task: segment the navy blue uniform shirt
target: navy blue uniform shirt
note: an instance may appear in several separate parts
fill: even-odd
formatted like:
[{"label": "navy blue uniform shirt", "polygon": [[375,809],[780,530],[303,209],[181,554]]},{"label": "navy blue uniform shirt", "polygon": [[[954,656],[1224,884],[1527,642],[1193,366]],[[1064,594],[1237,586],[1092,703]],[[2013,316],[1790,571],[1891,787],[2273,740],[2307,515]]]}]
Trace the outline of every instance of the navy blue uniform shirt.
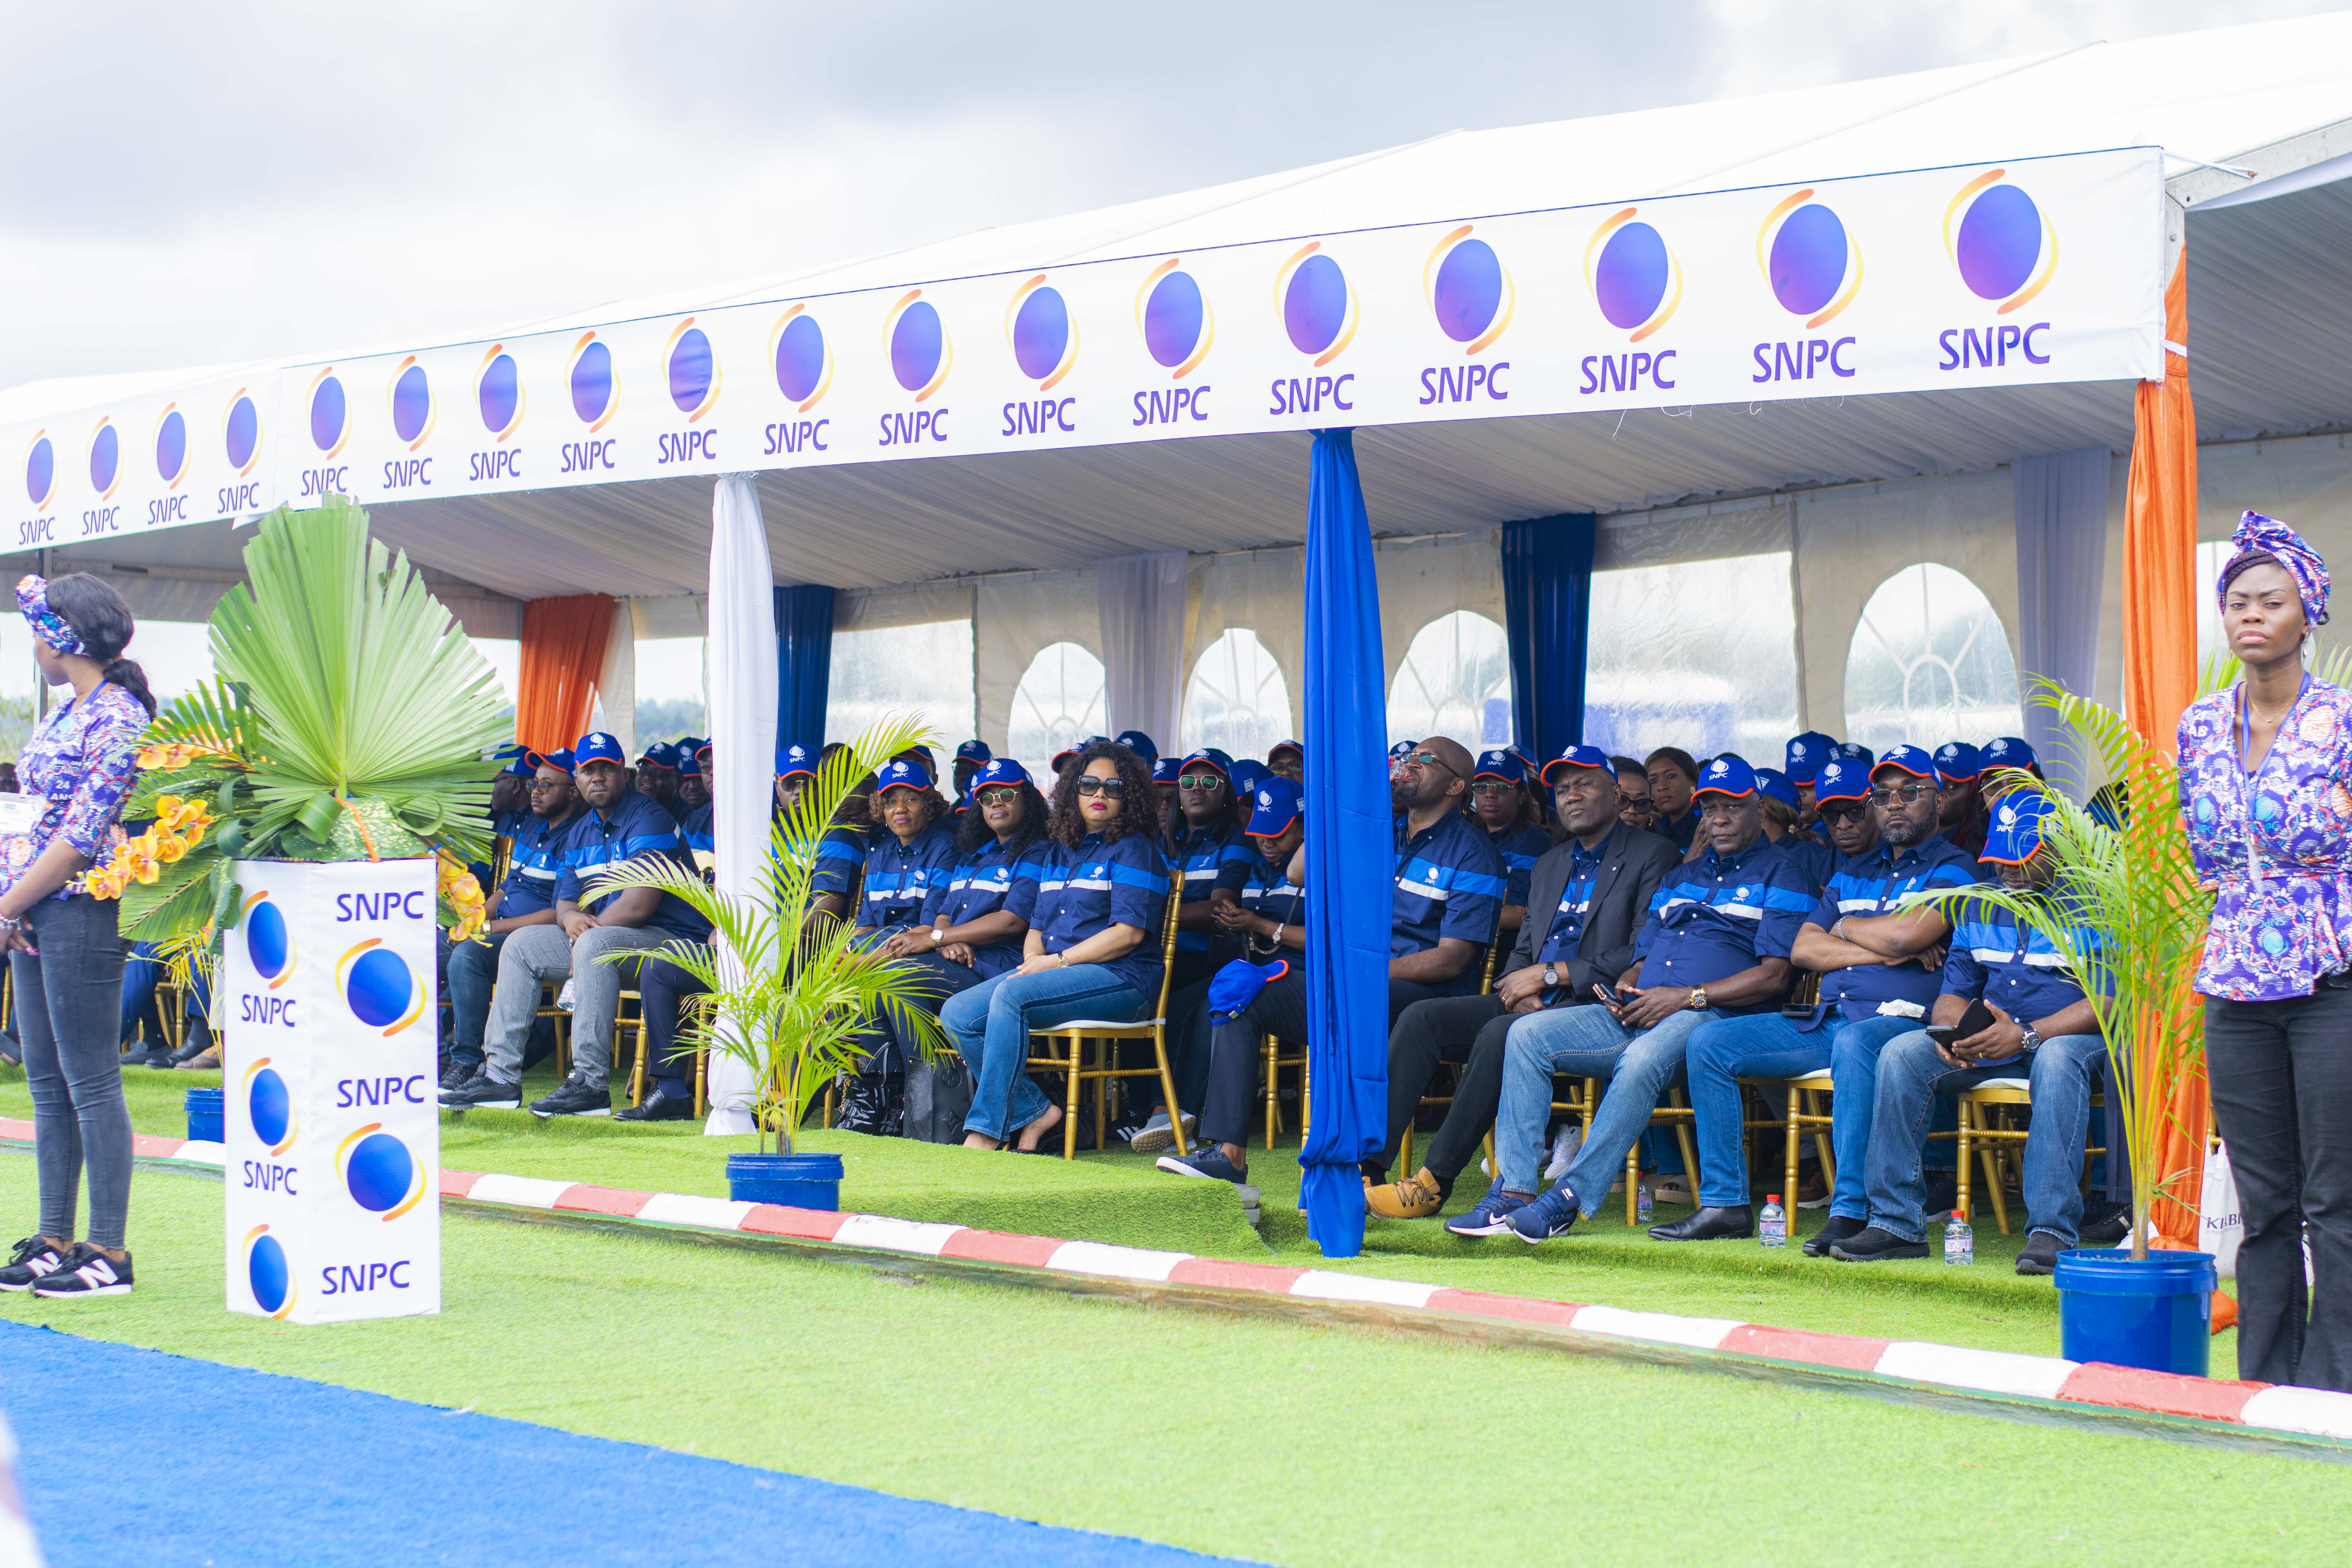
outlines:
[{"label": "navy blue uniform shirt", "polygon": [[[1014,856],[992,837],[977,850],[960,857],[944,881],[935,882],[925,900],[919,924],[959,926],[995,912],[1012,913],[1026,923],[1034,921],[1041,868],[1051,865],[1054,848],[1049,840],[1034,841]],[[1024,931],[1000,943],[973,948],[974,971],[986,979],[1020,966]]]},{"label": "navy blue uniform shirt", "polygon": [[[590,913],[600,913],[618,893],[589,900],[582,899],[583,881],[604,867],[652,857],[666,857],[678,864],[691,867],[673,817],[651,799],[632,792],[622,796],[609,821],[593,809],[583,809],[565,835],[562,868],[555,890],[556,899],[573,902]],[[645,925],[688,937],[702,936],[709,929],[698,913],[673,894],[665,892]]]},{"label": "navy blue uniform shirt", "polygon": [[1778,841],[1779,846],[1802,876],[1811,891],[1818,895],[1824,889],[1837,868],[1840,858],[1834,847],[1829,843],[1801,838],[1792,831]]},{"label": "navy blue uniform shirt", "polygon": [[1051,860],[1040,868],[1033,924],[1048,954],[1062,952],[1117,923],[1139,927],[1145,939],[1126,955],[1103,965],[1136,987],[1148,1003],[1156,1001],[1163,966],[1161,933],[1170,883],[1167,865],[1157,844],[1144,835],[1129,833],[1107,845],[1099,834],[1089,834],[1074,848],[1055,846]]},{"label": "navy blue uniform shirt", "polygon": [[[1486,834],[1454,809],[1421,833],[1409,835],[1409,816],[1401,814],[1394,818],[1395,860],[1391,956],[1404,956],[1435,947],[1441,939],[1451,937],[1482,946],[1493,941],[1507,885],[1503,863]],[[1446,988],[1449,994],[1470,994],[1476,990],[1480,966],[1475,960]]]},{"label": "navy blue uniform shirt", "polygon": [[678,818],[679,836],[688,852],[698,850],[715,854],[714,808],[711,803],[706,803]]},{"label": "navy blue uniform shirt", "polygon": [[[1958,909],[1943,974],[1942,992],[1998,1005],[2021,1024],[2034,1024],[2084,999],[2086,992],[2046,936],[2004,910],[1972,902]],[[2096,952],[2095,936],[2078,931],[2077,944]],[[2095,1023],[2085,1032],[2097,1032]]]},{"label": "navy blue uniform shirt", "polygon": [[[1974,858],[1937,833],[1900,851],[1884,841],[1864,854],[1844,858],[1831,877],[1817,906],[1805,923],[1831,931],[1844,917],[1870,918],[1895,910],[1906,894],[1922,890],[1938,891],[1969,886],[1977,881]],[[1899,965],[1866,964],[1829,972],[1821,977],[1821,1003],[1839,1006],[1848,1021],[1877,1016],[1882,1001],[1899,1000],[1928,1007],[1937,994],[1940,974],[1912,963]]]},{"label": "navy blue uniform shirt", "polygon": [[1537,860],[1552,847],[1551,836],[1539,826],[1509,829],[1487,836],[1505,866],[1507,889],[1502,901],[1506,905],[1524,908],[1528,901],[1532,869]]},{"label": "navy blue uniform shirt", "polygon": [[809,885],[811,897],[827,894],[847,895],[863,866],[866,856],[866,830],[852,825],[836,824],[827,827],[816,845],[815,862]]},{"label": "navy blue uniform shirt", "polygon": [[507,919],[544,911],[553,907],[556,887],[564,868],[563,851],[568,834],[584,813],[576,807],[572,815],[557,824],[532,814],[512,838],[509,869],[493,918]]},{"label": "navy blue uniform shirt", "polygon": [[[1181,810],[1175,815],[1179,826],[1171,833],[1167,859],[1183,877],[1182,904],[1206,900],[1219,888],[1238,894],[1250,878],[1252,863],[1261,858],[1237,826],[1193,829],[1184,823]],[[1211,932],[1207,931],[1180,931],[1177,937],[1177,952],[1206,954],[1211,950]]]},{"label": "navy blue uniform shirt", "polygon": [[861,905],[855,922],[861,928],[874,929],[912,923],[918,920],[934,887],[948,882],[957,857],[953,832],[946,819],[931,823],[911,840],[903,842],[887,827],[877,830],[866,858]]},{"label": "navy blue uniform shirt", "polygon": [[1307,906],[1305,889],[1289,880],[1286,868],[1290,858],[1286,856],[1281,864],[1270,864],[1252,847],[1254,864],[1249,880],[1239,896],[1244,907],[1262,918],[1296,928],[1306,924]]},{"label": "navy blue uniform shirt", "polygon": [[1683,816],[1670,822],[1662,821],[1652,830],[1668,838],[1680,849],[1687,851],[1696,840],[1699,826],[1699,816],[1695,805]]},{"label": "navy blue uniform shirt", "polygon": [[[1538,964],[1557,963],[1578,955],[1599,870],[1612,842],[1606,836],[1595,848],[1588,849],[1573,839],[1570,871],[1558,907],[1550,914],[1546,938],[1537,953]],[[1536,918],[1538,912],[1530,910],[1527,919]]]},{"label": "navy blue uniform shirt", "polygon": [[[1754,967],[1762,958],[1788,958],[1796,933],[1817,900],[1784,853],[1760,834],[1745,851],[1725,859],[1710,847],[1698,859],[1677,866],[1662,880],[1634,948],[1639,986],[1703,986]],[[1778,1005],[1778,998],[1719,1010],[1733,1015],[1764,1011]]]}]

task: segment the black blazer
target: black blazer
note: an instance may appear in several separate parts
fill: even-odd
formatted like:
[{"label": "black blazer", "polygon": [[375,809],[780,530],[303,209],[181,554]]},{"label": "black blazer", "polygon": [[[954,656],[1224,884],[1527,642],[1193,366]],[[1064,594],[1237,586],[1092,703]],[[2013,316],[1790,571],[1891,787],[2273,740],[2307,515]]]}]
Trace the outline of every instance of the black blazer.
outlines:
[{"label": "black blazer", "polygon": [[[1591,1001],[1593,985],[1612,985],[1633,963],[1634,941],[1649,915],[1650,904],[1663,878],[1681,861],[1681,853],[1668,838],[1619,823],[1602,847],[1602,858],[1576,955],[1563,964],[1570,977],[1569,994],[1549,996],[1552,1005]],[[1573,865],[1575,844],[1565,840],[1539,858],[1533,868],[1528,903],[1517,942],[1503,969],[1505,973],[1534,965],[1564,892]]]}]

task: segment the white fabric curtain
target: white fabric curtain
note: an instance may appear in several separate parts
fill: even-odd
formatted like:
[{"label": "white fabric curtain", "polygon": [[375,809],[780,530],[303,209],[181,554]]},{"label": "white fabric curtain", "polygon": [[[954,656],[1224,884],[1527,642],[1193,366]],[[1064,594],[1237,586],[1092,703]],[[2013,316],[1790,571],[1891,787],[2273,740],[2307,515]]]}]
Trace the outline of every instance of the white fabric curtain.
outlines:
[{"label": "white fabric curtain", "polygon": [[[2083,698],[2094,695],[2108,517],[2111,456],[2104,447],[2018,458],[2012,468],[2019,605],[2018,637],[2021,677],[2046,676]],[[2034,748],[2051,782],[2079,801],[2095,782],[2089,776],[2092,759],[2077,756],[2052,710],[2028,701],[2023,710],[2024,737]]]},{"label": "white fabric curtain", "polygon": [[[708,712],[713,752],[714,827],[718,890],[736,898],[758,898],[766,889],[763,863],[769,845],[769,808],[778,697],[777,647],[772,594],[773,576],[756,483],[751,475],[728,475],[715,481],[709,582]],[[754,1131],[749,1107],[752,1076],[738,1060],[714,1054],[709,1068],[709,1111],[705,1132],[719,1135]]]},{"label": "white fabric curtain", "polygon": [[1180,717],[1184,672],[1188,552],[1178,551],[1099,559],[1095,565],[1099,632],[1107,676],[1107,733],[1139,729],[1151,737],[1163,752],[1181,753]]},{"label": "white fabric curtain", "polygon": [[625,749],[635,756],[635,622],[628,599],[617,602],[603,664],[597,679],[595,702],[602,715],[601,728],[617,736]]}]

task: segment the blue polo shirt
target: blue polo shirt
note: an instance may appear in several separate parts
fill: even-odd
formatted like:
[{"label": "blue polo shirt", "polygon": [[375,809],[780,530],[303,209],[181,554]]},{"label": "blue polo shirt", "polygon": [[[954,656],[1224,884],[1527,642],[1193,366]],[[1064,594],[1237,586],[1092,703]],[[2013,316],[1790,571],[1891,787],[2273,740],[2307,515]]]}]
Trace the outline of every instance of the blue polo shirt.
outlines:
[{"label": "blue polo shirt", "polygon": [[1488,840],[1504,863],[1507,889],[1502,901],[1506,906],[1525,907],[1528,901],[1532,869],[1537,860],[1553,846],[1550,837],[1542,827],[1528,826],[1488,835]]},{"label": "blue polo shirt", "polygon": [[[1435,947],[1442,938],[1456,938],[1482,947],[1493,940],[1507,885],[1501,859],[1486,834],[1454,809],[1418,834],[1409,834],[1409,816],[1401,814],[1393,819],[1394,861],[1391,956],[1404,956]],[[1478,964],[1473,963],[1445,989],[1448,994],[1471,994],[1478,984]]]},{"label": "blue polo shirt", "polygon": [[[1790,956],[1795,935],[1817,900],[1784,852],[1760,834],[1747,849],[1727,859],[1710,847],[1697,859],[1679,864],[1662,882],[1652,900],[1650,916],[1633,944],[1640,985],[1702,986],[1753,967],[1763,958]],[[1777,1008],[1778,998],[1741,1006],[1722,1006],[1719,1010],[1734,1016]]]},{"label": "blue polo shirt", "polygon": [[1041,866],[1032,924],[1048,954],[1064,951],[1117,923],[1141,928],[1146,938],[1128,954],[1103,966],[1139,989],[1148,1002],[1156,1000],[1162,970],[1161,931],[1170,883],[1169,869],[1157,844],[1144,835],[1129,833],[1107,845],[1099,833],[1087,835],[1075,848],[1055,846],[1051,858]]},{"label": "blue polo shirt", "polygon": [[[2021,1024],[2032,1024],[2084,999],[2085,991],[2045,935],[2021,922],[2008,911],[1972,902],[1958,910],[1940,987],[1945,994],[1997,1005]],[[2103,946],[2077,938],[2078,943],[2103,953]]]},{"label": "blue polo shirt", "polygon": [[1796,868],[1812,891],[1819,894],[1825,889],[1837,868],[1840,858],[1833,846],[1828,843],[1800,838],[1793,831],[1779,840],[1779,847]]},{"label": "blue polo shirt", "polygon": [[[592,900],[582,899],[583,882],[604,867],[659,856],[690,867],[674,819],[651,799],[632,792],[622,796],[609,820],[593,809],[583,809],[565,834],[562,853],[563,867],[555,888],[556,900],[574,902],[589,913],[600,913],[618,894],[608,894]],[[709,929],[698,913],[673,894],[664,892],[646,925],[680,935],[698,937]]]},{"label": "blue polo shirt", "polygon": [[[1252,864],[1261,858],[1236,826],[1193,829],[1184,823],[1180,810],[1175,816],[1180,826],[1170,835],[1167,859],[1183,877],[1182,904],[1202,901],[1221,889],[1238,894],[1250,879]],[[1176,941],[1178,952],[1206,954],[1211,949],[1211,932],[1204,931],[1179,931]]]},{"label": "blue polo shirt", "polygon": [[1686,852],[1694,843],[1699,826],[1699,816],[1695,805],[1682,816],[1670,822],[1661,821],[1653,831],[1666,837],[1679,848]]},{"label": "blue polo shirt", "polygon": [[[1572,852],[1570,874],[1558,906],[1550,914],[1546,937],[1536,955],[1538,964],[1556,963],[1578,955],[1590,911],[1590,905],[1598,875],[1612,843],[1612,837],[1604,837],[1597,847],[1589,850],[1574,839],[1568,841]],[[1528,918],[1535,918],[1537,911],[1530,910]]]},{"label": "blue polo shirt", "polygon": [[828,826],[818,841],[809,888],[810,897],[828,894],[847,895],[864,865],[866,854],[866,830],[854,825],[835,824]]},{"label": "blue polo shirt", "polygon": [[534,813],[525,808],[514,811],[495,814],[489,818],[492,834],[499,836],[519,838],[531,822],[539,820]]},{"label": "blue polo shirt", "polygon": [[[960,856],[944,881],[935,881],[925,900],[919,923],[936,926],[943,920],[951,928],[996,912],[1008,912],[1029,923],[1034,920],[1041,868],[1051,864],[1053,847],[1049,841],[1034,841],[1014,855],[992,837],[977,850]],[[986,979],[1018,967],[1023,958],[1023,934],[1018,933],[1005,942],[973,948],[973,970]]]},{"label": "blue polo shirt", "polygon": [[934,821],[912,839],[903,842],[887,827],[877,831],[866,858],[861,906],[856,923],[861,928],[874,929],[911,923],[919,919],[934,887],[949,881],[957,858],[953,832],[946,821]]},{"label": "blue polo shirt", "polygon": [[546,911],[553,907],[555,889],[563,868],[562,852],[567,835],[583,814],[576,805],[571,816],[555,824],[532,813],[513,835],[509,872],[493,918],[506,919]]},{"label": "blue polo shirt", "polygon": [[[1900,850],[1884,841],[1864,854],[1843,858],[1806,924],[1831,931],[1843,916],[1873,917],[1895,910],[1906,894],[1921,891],[1946,891],[1977,882],[1975,858],[1937,833]],[[1900,965],[1865,964],[1828,972],[1821,979],[1821,1001],[1824,1006],[1836,1005],[1849,1022],[1878,1015],[1880,1002],[1897,1000],[1928,1007],[1937,994],[1939,975],[1913,963]]]},{"label": "blue polo shirt", "polygon": [[1280,864],[1270,864],[1252,847],[1253,864],[1250,879],[1238,896],[1244,908],[1262,918],[1293,927],[1305,927],[1307,911],[1306,890],[1289,880],[1286,870],[1289,856]]},{"label": "blue polo shirt", "polygon": [[715,853],[714,806],[707,802],[678,819],[679,835],[687,849]]}]

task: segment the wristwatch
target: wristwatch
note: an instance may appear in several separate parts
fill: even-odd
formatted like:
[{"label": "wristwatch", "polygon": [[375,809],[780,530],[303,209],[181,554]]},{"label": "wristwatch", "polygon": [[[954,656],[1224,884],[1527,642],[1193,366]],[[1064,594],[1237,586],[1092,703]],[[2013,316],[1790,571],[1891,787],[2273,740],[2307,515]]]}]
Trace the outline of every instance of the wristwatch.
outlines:
[{"label": "wristwatch", "polygon": [[1543,968],[1541,973],[1542,985],[1547,990],[1559,988],[1560,982],[1554,964],[1548,963]]},{"label": "wristwatch", "polygon": [[930,928],[931,939],[936,947],[942,942],[945,929],[935,926]]},{"label": "wristwatch", "polygon": [[1689,1010],[1706,1010],[1708,1004],[1704,986],[1694,986],[1691,991],[1687,1005]]},{"label": "wristwatch", "polygon": [[2022,1049],[2031,1052],[2038,1049],[2042,1041],[2035,1028],[2030,1025],[2021,1025]]}]

